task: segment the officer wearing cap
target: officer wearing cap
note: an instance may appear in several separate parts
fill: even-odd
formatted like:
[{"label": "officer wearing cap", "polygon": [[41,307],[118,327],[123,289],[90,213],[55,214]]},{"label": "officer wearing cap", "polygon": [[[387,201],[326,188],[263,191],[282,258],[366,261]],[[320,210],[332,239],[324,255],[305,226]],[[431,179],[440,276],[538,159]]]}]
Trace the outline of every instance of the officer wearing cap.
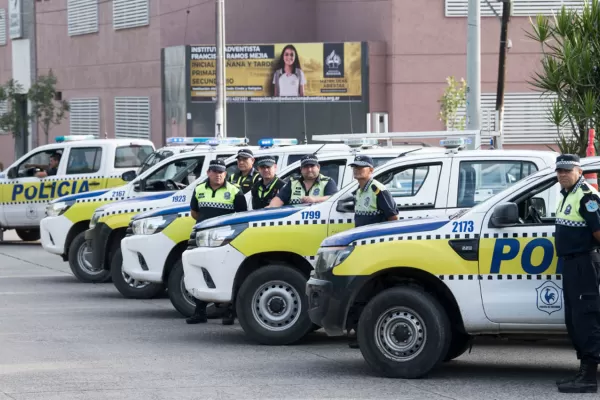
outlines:
[{"label": "officer wearing cap", "polygon": [[332,178],[320,174],[320,166],[316,155],[306,155],[301,160],[301,178],[291,178],[290,180],[271,201],[269,207],[279,207],[285,205],[307,203],[319,203],[325,201],[332,195],[339,191],[335,182]]},{"label": "officer wearing cap", "polygon": [[580,363],[579,372],[573,377],[557,381],[558,391],[566,393],[597,393],[597,366],[600,361],[600,254],[598,250],[600,246],[600,198],[598,192],[585,182],[580,165],[580,160],[577,155],[566,154],[558,156],[556,164],[556,172],[562,196],[557,207],[556,218],[555,244],[557,256],[561,258],[563,287],[565,304],[565,324]]},{"label": "officer wearing cap", "polygon": [[[207,174],[209,178],[204,182],[199,184],[196,188],[190,204],[191,210],[191,216],[198,222],[211,218],[233,213],[247,211],[247,204],[244,196],[240,188],[233,184],[226,181],[226,166],[223,160],[218,159],[210,161]],[[206,311],[207,303],[198,299],[194,299],[196,306],[193,316],[186,319],[187,324],[203,323],[207,321],[207,316]],[[229,315],[226,315],[223,320],[224,324],[228,324],[231,319]]]},{"label": "officer wearing cap", "polygon": [[254,159],[253,152],[249,149],[242,149],[238,151],[237,157],[237,164],[239,172],[234,174],[229,177],[229,182],[235,184],[241,188],[244,195],[250,190],[259,177],[259,175],[254,168]]},{"label": "officer wearing cap", "polygon": [[374,164],[371,157],[364,155],[357,155],[353,163],[349,164],[353,169],[353,176],[357,180],[359,187],[355,193],[355,226],[358,227],[370,224],[396,220],[398,219],[398,213],[396,204],[391,194],[384,185],[373,178]]},{"label": "officer wearing cap", "polygon": [[271,201],[283,187],[285,183],[277,177],[276,172],[277,167],[275,158],[271,156],[266,156],[259,158],[256,162],[260,176],[260,178],[254,185],[251,190],[252,200],[252,208],[255,210],[267,207]]}]

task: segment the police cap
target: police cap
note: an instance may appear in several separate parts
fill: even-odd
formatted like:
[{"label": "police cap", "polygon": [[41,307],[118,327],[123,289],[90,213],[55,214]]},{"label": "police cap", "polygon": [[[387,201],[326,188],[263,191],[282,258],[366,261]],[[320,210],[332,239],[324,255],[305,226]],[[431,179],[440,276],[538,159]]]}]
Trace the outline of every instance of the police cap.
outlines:
[{"label": "police cap", "polygon": [[370,156],[364,155],[357,155],[354,160],[350,165],[350,167],[369,167],[373,168],[374,166],[373,160]]},{"label": "police cap", "polygon": [[319,165],[318,159],[316,155],[306,155],[302,157],[301,162],[301,167],[303,167],[311,165]]},{"label": "police cap", "polygon": [[276,164],[276,160],[271,156],[264,156],[257,159],[257,165],[258,167],[263,166],[270,167]]},{"label": "police cap", "polygon": [[557,157],[556,162],[555,170],[562,169],[567,170],[571,170],[577,167],[581,167],[579,155],[574,154],[563,154]]},{"label": "police cap", "polygon": [[214,159],[216,160],[211,160],[209,164],[209,171],[221,172],[225,172],[226,170],[226,166],[225,162],[221,159]]},{"label": "police cap", "polygon": [[241,158],[239,157],[246,158],[254,158],[253,153],[250,149],[242,149],[238,151],[236,158]]}]

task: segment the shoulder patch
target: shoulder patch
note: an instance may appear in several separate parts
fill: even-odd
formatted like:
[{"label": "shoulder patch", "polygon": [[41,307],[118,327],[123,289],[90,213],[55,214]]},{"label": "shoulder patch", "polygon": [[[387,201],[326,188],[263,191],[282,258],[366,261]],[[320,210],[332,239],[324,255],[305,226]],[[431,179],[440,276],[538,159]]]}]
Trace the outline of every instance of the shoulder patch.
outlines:
[{"label": "shoulder patch", "polygon": [[596,212],[599,208],[599,206],[596,200],[590,199],[592,200],[588,200],[585,204],[586,210],[590,212]]}]

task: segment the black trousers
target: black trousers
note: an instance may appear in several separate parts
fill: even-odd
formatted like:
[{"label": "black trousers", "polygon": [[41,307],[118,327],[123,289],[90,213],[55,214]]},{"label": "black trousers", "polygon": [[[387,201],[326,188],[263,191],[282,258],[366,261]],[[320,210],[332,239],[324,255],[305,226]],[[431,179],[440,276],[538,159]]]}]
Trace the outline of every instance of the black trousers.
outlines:
[{"label": "black trousers", "polygon": [[600,363],[600,295],[599,291],[600,279],[600,253],[594,252],[563,257],[563,286],[565,305],[565,321],[568,333],[577,354],[577,358],[583,361]]},{"label": "black trousers", "polygon": [[195,309],[194,314],[195,315],[199,316],[206,315],[206,310],[208,303],[203,301],[196,298],[194,298],[195,305]]}]

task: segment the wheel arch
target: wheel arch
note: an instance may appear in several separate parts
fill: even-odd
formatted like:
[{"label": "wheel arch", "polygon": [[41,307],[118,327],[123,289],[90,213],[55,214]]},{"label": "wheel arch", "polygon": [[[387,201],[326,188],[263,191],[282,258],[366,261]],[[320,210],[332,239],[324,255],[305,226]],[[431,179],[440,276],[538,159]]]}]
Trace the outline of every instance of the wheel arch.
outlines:
[{"label": "wheel arch", "polygon": [[76,223],[70,228],[65,240],[65,248],[64,250],[65,254],[63,258],[68,262],[68,256],[71,244],[75,237],[81,233],[89,229],[89,225],[90,221],[86,220],[84,221],[80,221]]},{"label": "wheel arch", "polygon": [[162,282],[167,283],[170,274],[175,264],[181,257],[183,253],[187,248],[188,244],[187,239],[177,244],[172,248],[167,257],[164,264],[163,268],[162,277]]},{"label": "wheel arch", "polygon": [[112,257],[115,251],[120,245],[121,240],[125,238],[126,234],[127,227],[121,227],[115,229],[111,231],[107,241],[107,245],[104,250],[105,254],[104,263],[104,269],[110,269]]}]

